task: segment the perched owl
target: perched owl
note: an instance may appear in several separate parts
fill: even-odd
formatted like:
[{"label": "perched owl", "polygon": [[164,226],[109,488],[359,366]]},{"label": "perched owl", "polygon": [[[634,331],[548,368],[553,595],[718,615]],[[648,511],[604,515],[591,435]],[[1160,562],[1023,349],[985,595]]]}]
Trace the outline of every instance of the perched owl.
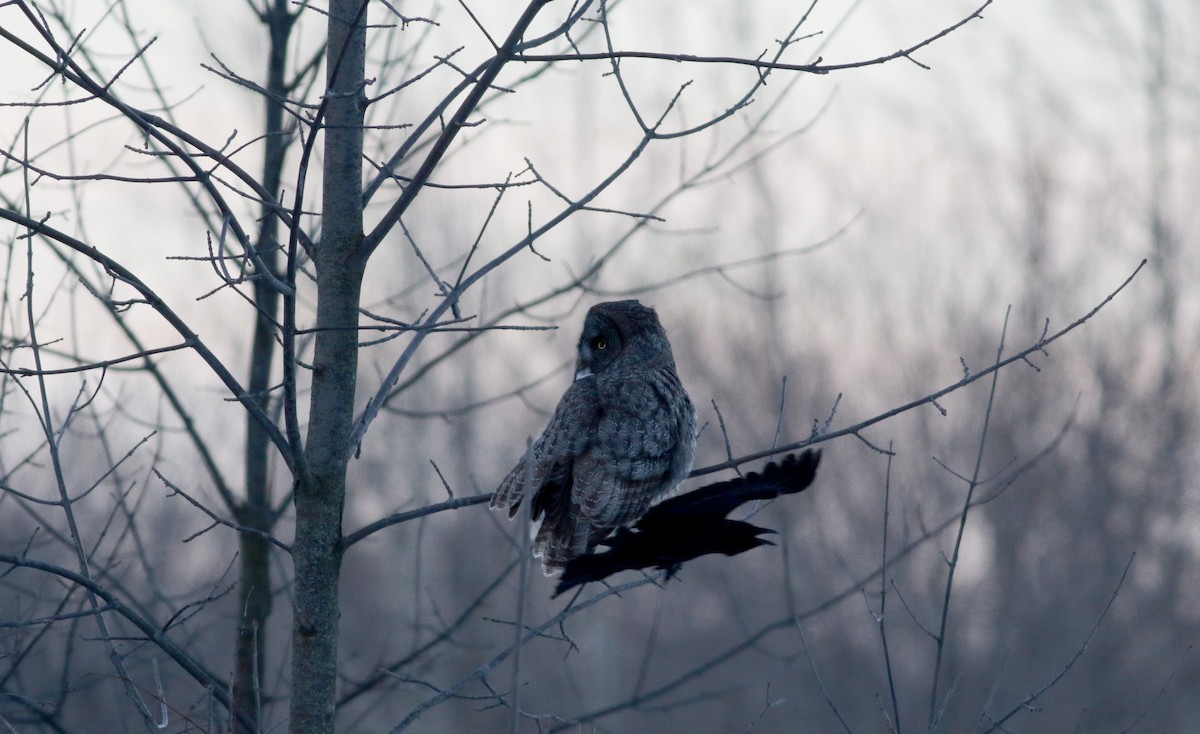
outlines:
[{"label": "perched owl", "polygon": [[690,471],[695,443],[695,410],[677,375],[670,344],[654,310],[632,300],[599,303],[588,311],[578,346],[575,380],[563,395],[550,422],[494,493],[491,508],[508,508],[510,518],[518,512],[528,481],[532,518],[538,525],[532,547],[548,576],[560,570],[567,561],[590,552],[615,529],[638,521],[654,500],[675,489]]}]

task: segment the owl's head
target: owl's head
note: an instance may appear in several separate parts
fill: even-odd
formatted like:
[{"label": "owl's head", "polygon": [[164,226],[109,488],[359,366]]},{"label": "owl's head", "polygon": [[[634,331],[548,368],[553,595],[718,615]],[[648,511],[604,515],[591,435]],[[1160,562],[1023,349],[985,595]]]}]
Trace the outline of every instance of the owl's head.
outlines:
[{"label": "owl's head", "polygon": [[668,366],[674,369],[674,360],[669,342],[654,310],[633,299],[600,303],[592,307],[585,318],[583,330],[578,345],[575,379],[601,373],[615,366],[645,368]]}]

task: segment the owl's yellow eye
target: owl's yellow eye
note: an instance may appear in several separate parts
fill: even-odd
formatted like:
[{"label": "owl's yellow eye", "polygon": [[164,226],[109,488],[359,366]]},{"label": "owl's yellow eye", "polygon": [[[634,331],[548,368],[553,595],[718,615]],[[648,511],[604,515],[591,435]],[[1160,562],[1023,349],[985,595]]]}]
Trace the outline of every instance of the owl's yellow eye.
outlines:
[{"label": "owl's yellow eye", "polygon": [[606,349],[607,345],[606,341],[601,337],[597,337],[592,341],[593,348],[597,350],[602,351]]}]

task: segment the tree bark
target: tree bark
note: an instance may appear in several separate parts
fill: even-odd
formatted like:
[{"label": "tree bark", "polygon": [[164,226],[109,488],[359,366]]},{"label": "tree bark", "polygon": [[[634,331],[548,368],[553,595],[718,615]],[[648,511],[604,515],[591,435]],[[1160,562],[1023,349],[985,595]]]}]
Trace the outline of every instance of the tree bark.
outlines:
[{"label": "tree bark", "polygon": [[292,550],[295,570],[291,720],[289,729],[296,734],[334,732],[339,607],[338,586],[343,547],[341,527],[356,381],[358,339],[356,331],[364,261],[355,256],[362,241],[362,167],[366,0],[333,0],[329,5],[323,170],[322,237],[313,254],[317,278],[317,308],[312,381],[307,440],[295,491],[296,532]]},{"label": "tree bark", "polygon": [[[238,610],[241,616],[237,636],[233,692],[234,705],[244,714],[258,720],[259,691],[266,648],[265,629],[273,605],[269,564],[270,544],[264,535],[244,531],[239,538],[241,567]],[[265,13],[269,37],[269,52],[266,89],[271,93],[265,97],[263,187],[271,195],[278,196],[287,144],[283,134],[283,100],[286,96],[285,79],[288,45],[294,18],[290,15],[287,0],[275,0]],[[274,525],[269,470],[272,447],[269,437],[255,418],[248,414],[244,470],[245,502],[237,508],[237,521],[246,528],[269,533]],[[275,332],[280,294],[265,278],[253,281],[257,317],[251,345],[248,390],[263,410],[267,412],[276,340]],[[263,205],[256,247],[259,261],[278,278],[279,248],[279,220],[271,207]]]}]

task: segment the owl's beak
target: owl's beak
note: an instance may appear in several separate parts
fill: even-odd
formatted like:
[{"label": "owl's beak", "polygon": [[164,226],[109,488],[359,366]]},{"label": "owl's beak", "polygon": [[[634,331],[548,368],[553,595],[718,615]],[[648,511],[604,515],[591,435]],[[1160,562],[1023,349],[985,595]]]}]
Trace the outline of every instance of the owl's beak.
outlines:
[{"label": "owl's beak", "polygon": [[574,380],[578,380],[591,375],[592,373],[590,365],[586,364],[582,358],[577,358],[574,376]]}]

